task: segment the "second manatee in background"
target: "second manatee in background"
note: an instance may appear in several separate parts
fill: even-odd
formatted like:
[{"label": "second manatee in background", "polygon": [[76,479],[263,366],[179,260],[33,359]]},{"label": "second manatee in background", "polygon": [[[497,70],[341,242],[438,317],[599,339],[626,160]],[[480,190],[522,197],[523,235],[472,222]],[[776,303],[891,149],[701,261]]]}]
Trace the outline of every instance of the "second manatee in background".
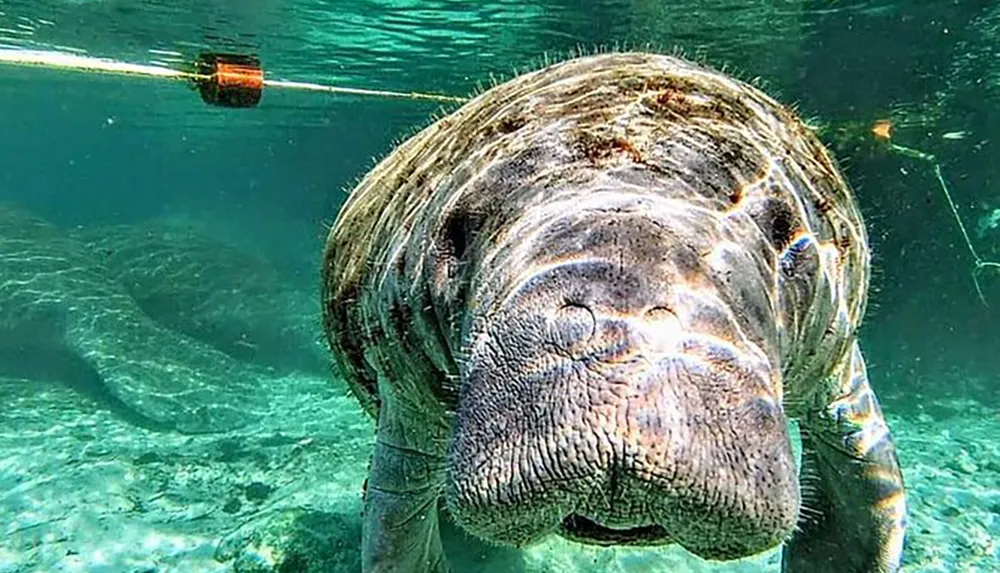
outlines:
[{"label": "second manatee in background", "polygon": [[328,374],[328,369],[320,339],[319,308],[309,294],[283,278],[279,272],[265,261],[209,236],[195,226],[157,221],[149,221],[140,224],[85,228],[78,233],[101,258],[116,280],[121,283],[149,316],[162,324],[207,343],[237,359],[263,364],[284,371],[300,371],[315,374]]}]

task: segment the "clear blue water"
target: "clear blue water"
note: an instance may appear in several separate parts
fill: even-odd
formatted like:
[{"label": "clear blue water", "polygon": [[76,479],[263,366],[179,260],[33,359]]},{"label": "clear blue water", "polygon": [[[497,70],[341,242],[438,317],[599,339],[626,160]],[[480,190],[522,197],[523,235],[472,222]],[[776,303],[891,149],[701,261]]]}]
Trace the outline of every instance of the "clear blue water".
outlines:
[{"label": "clear blue water", "polygon": [[[760,79],[769,92],[824,126],[823,138],[843,163],[870,226],[876,265],[871,310],[862,334],[877,390],[900,435],[900,455],[913,483],[916,526],[911,531],[908,571],[1000,571],[1000,446],[990,432],[1000,429],[1000,274],[987,267],[979,276],[985,303],[976,294],[970,271],[974,262],[929,163],[889,152],[873,140],[869,128],[883,118],[892,121],[894,141],[936,155],[975,249],[985,259],[1000,260],[1000,9],[992,2],[776,0],[745,5],[732,1],[0,0],[0,48],[64,51],[167,67],[189,64],[202,49],[259,54],[267,77],[367,89],[465,94],[551,59],[600,47],[649,46],[660,51],[678,50],[741,76]],[[283,282],[299,301],[318,303],[318,261],[328,226],[355,181],[393,146],[442,111],[437,103],[266,88],[261,105],[244,111],[207,106],[182,82],[0,65],[0,201],[44,219],[66,233],[153,222],[194,226],[200,235],[255,257],[254,276],[281,276],[254,282],[207,259],[198,259],[216,281],[249,289]],[[54,516],[80,516],[85,503],[48,504],[44,495],[90,491],[94,499],[139,495],[113,477],[61,479],[62,465],[29,463],[32,459],[59,459],[65,445],[95,439],[114,458],[113,446],[131,435],[128,424],[105,420],[100,395],[78,412],[65,403],[84,393],[49,394],[62,387],[87,386],[87,376],[56,357],[15,346],[0,353],[0,377],[13,405],[0,415],[10,461],[0,464],[0,571],[225,571],[235,560],[206,557],[195,549],[173,554],[157,545],[147,551],[149,561],[114,561],[99,566],[94,554],[127,554],[87,528],[114,530],[106,507],[94,520],[67,521],[63,527],[25,540]],[[332,397],[312,418],[275,431],[325,444],[324,455],[358,466],[326,482],[316,478],[301,486],[289,506],[313,507],[303,488],[335,487],[343,495],[343,531],[355,531],[370,428],[331,376]],[[584,560],[601,571],[703,565],[635,555],[576,553],[572,546],[547,549],[523,562],[503,553],[486,561],[569,571]],[[153,432],[115,459],[179,456],[185,446]],[[243,499],[239,511],[212,513],[240,522],[263,510],[231,489],[215,492],[189,483],[182,496],[218,497],[218,504]],[[120,538],[170,537],[169,527],[151,529],[144,517],[156,512],[121,511]],[[239,470],[239,480],[294,487],[283,481],[296,473],[262,462]],[[211,545],[233,528],[224,519],[177,536]],[[70,430],[65,442],[44,435],[71,428],[107,428],[94,436]],[[171,465],[157,477],[176,483],[190,468]],[[358,554],[349,534],[340,550],[349,569]],[[350,409],[345,419],[323,427],[328,408]],[[144,308],[177,314],[177,308],[155,298]],[[87,460],[88,449],[70,445],[73,460]],[[41,482],[65,483],[65,489],[31,489]],[[189,446],[211,458],[215,445]],[[122,474],[153,478],[125,464]],[[193,325],[195,336],[224,336]],[[338,435],[352,448],[349,456],[337,448]],[[178,519],[174,513],[160,515],[156,524]],[[185,300],[205,299],[208,286]],[[18,442],[22,429],[36,441]]]}]

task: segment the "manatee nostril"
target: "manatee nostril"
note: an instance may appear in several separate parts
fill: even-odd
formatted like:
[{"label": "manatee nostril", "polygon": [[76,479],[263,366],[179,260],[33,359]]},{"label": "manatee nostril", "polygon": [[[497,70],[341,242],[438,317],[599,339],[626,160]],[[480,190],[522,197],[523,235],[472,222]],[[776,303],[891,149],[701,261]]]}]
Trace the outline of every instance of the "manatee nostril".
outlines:
[{"label": "manatee nostril", "polygon": [[579,345],[588,342],[596,331],[596,320],[592,311],[588,308],[582,305],[570,303],[563,306],[556,312],[549,325],[549,334],[552,341],[564,350],[571,351]]},{"label": "manatee nostril", "polygon": [[647,322],[658,323],[665,323],[671,321],[677,321],[678,319],[675,313],[665,306],[655,306],[646,311],[645,318]]},{"label": "manatee nostril", "polygon": [[645,312],[644,317],[646,338],[645,343],[649,349],[655,352],[668,352],[675,347],[678,335],[683,328],[679,317],[669,308],[662,306],[655,306]]}]

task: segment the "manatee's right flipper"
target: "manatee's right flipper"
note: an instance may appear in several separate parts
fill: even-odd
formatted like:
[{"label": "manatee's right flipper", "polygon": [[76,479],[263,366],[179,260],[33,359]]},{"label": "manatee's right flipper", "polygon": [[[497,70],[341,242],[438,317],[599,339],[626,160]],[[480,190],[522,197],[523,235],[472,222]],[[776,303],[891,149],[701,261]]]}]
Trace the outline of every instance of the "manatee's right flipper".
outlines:
[{"label": "manatee's right flipper", "polygon": [[834,383],[822,393],[818,402],[800,421],[803,446],[803,503],[806,508],[799,529],[784,548],[782,566],[783,573],[895,573],[900,568],[906,523],[906,506],[903,481],[895,449],[877,400],[870,387],[862,354],[856,342]]},{"label": "manatee's right flipper", "polygon": [[406,431],[403,424],[387,411],[387,405],[383,403],[379,416],[379,427],[365,493],[362,550],[362,573],[446,573],[450,570],[442,551],[437,504],[443,486],[444,458],[425,440],[412,440],[422,432]]}]

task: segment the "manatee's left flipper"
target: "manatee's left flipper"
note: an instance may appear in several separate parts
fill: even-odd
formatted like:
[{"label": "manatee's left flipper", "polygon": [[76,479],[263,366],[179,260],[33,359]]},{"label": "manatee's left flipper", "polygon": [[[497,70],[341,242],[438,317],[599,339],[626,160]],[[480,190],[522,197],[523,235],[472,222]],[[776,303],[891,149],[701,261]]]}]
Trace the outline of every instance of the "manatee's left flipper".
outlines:
[{"label": "manatee's left flipper", "polygon": [[798,530],[784,548],[782,572],[787,573],[895,573],[900,567],[906,522],[906,506],[903,481],[895,449],[876,397],[870,387],[862,354],[856,342],[845,363],[819,403],[810,408],[800,419],[803,447],[803,511]]}]

